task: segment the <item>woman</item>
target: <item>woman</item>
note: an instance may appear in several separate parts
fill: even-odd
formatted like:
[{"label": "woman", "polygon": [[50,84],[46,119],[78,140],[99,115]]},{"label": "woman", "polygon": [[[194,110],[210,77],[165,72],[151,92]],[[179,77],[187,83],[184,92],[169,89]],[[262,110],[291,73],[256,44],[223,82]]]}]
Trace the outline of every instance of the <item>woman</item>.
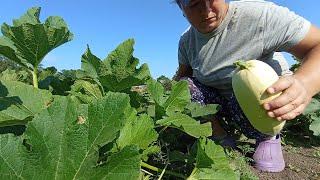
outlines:
[{"label": "woman", "polygon": [[[278,121],[291,120],[303,112],[313,96],[320,91],[320,70],[320,30],[308,21],[285,8],[270,2],[256,0],[244,1],[235,1],[227,3],[223,0],[175,0],[191,25],[183,34],[180,39],[178,52],[179,66],[175,79],[184,79],[188,81],[192,96],[192,100],[203,104],[210,103],[217,103],[222,106],[222,110],[213,121],[213,134],[215,139],[222,139],[226,145],[229,139],[225,130],[229,130],[227,125],[221,126],[224,118],[227,124],[236,124],[246,136],[257,140],[257,147],[254,155],[255,167],[262,171],[279,172],[283,170],[285,166],[281,148],[280,136],[271,137],[254,129],[241,110],[232,92],[231,78],[235,68],[232,64],[238,59],[244,60],[257,59],[268,63],[281,77],[277,82],[267,89],[269,94],[283,92],[279,97],[262,105],[268,115]],[[302,60],[302,65],[294,74],[290,71],[286,60],[276,52],[288,52]]]}]

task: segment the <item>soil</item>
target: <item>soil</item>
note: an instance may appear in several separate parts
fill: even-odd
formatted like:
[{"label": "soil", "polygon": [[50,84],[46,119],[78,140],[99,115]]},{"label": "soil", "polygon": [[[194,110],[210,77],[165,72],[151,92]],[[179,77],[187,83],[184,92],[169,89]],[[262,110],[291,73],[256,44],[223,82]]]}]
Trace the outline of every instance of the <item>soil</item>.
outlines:
[{"label": "soil", "polygon": [[252,171],[258,176],[260,180],[320,180],[320,147],[297,147],[290,145],[284,145],[283,148],[283,153],[286,164],[285,168],[282,172],[278,173],[270,173],[260,172],[252,167]]}]

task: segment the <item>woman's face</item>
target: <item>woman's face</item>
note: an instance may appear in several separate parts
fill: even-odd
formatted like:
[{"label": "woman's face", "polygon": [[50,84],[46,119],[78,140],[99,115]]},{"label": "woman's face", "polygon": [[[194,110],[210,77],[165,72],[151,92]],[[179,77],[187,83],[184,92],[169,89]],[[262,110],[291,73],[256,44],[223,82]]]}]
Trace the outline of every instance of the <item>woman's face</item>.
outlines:
[{"label": "woman's face", "polygon": [[208,33],[212,31],[220,25],[226,14],[228,9],[228,4],[224,2],[226,1],[224,0],[190,0],[188,4],[186,5],[182,5],[181,7],[186,17],[189,21],[199,32],[204,33]]}]

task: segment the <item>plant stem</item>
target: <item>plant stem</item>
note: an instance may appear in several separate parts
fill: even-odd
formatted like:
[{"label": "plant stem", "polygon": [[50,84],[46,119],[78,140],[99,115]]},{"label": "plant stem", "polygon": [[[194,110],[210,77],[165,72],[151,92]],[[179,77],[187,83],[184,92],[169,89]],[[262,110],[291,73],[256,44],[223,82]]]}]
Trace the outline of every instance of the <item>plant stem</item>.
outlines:
[{"label": "plant stem", "polygon": [[163,127],[159,132],[159,135],[161,133],[169,127],[167,126]]},{"label": "plant stem", "polygon": [[38,70],[36,66],[33,71],[31,71],[33,78],[33,86],[38,89],[38,77],[37,76]]},{"label": "plant stem", "polygon": [[[148,164],[144,162],[141,162],[141,166],[160,173],[164,170],[159,168],[158,168]],[[184,179],[188,178],[187,177],[183,175],[172,171],[166,170],[165,173],[170,175]]]},{"label": "plant stem", "polygon": [[239,68],[241,69],[239,70],[248,69],[249,66],[246,62],[238,60],[239,61],[234,62],[234,66],[235,65]]},{"label": "plant stem", "polygon": [[158,180],[161,180],[163,176],[164,175],[168,164],[166,164],[165,168],[164,168],[159,177]]}]

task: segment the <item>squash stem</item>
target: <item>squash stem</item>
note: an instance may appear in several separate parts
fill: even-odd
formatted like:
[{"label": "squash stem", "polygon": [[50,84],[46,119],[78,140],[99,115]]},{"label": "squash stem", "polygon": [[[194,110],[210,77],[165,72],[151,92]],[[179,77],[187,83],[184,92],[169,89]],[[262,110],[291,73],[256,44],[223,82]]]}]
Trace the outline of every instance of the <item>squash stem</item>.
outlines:
[{"label": "squash stem", "polygon": [[38,71],[37,67],[33,69],[35,70],[32,71],[33,81],[33,86],[38,89],[38,79],[37,75]]},{"label": "squash stem", "polygon": [[249,66],[246,62],[242,61],[239,60],[239,61],[234,62],[234,65],[237,66],[240,70],[247,69],[248,69]]},{"label": "squash stem", "polygon": [[[164,170],[159,168],[158,168],[148,164],[144,162],[141,162],[141,166],[160,173]],[[186,179],[186,176],[183,175],[178,173],[167,170],[166,169],[165,173],[170,175],[184,179]]]}]

